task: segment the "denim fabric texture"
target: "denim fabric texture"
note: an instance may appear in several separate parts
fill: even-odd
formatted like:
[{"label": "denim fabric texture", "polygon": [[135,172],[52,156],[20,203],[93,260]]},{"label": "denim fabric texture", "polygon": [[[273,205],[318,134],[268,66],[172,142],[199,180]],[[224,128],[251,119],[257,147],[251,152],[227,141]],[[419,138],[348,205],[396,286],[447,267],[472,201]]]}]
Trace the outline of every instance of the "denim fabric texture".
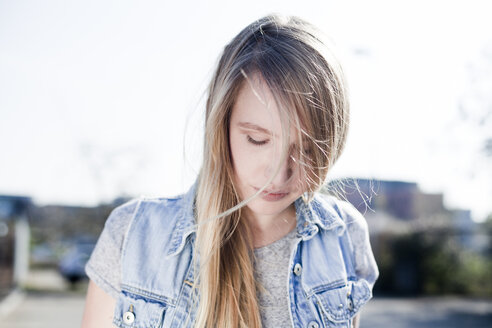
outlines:
[{"label": "denim fabric texture", "polygon": [[[353,318],[372,297],[372,288],[380,274],[371,249],[367,224],[363,216],[350,203],[339,200],[334,197],[316,193],[313,200],[307,204],[301,196],[295,202],[297,221],[296,243],[290,258],[286,283],[289,292],[290,320],[292,327],[351,327]],[[146,328],[151,327],[193,327],[192,323],[195,318],[195,309],[191,308],[191,288],[194,283],[192,257],[198,255],[194,250],[195,238],[194,199],[197,181],[188,192],[175,198],[139,198],[123,244],[121,263],[121,290],[116,303],[113,322],[118,327]],[[117,215],[124,204],[114,209],[112,215]]]}]

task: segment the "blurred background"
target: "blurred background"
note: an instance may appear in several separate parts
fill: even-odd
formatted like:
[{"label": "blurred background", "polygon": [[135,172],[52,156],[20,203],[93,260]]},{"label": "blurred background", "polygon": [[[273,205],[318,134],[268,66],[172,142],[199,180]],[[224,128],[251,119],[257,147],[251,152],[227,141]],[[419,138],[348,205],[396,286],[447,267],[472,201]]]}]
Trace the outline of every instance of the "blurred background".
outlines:
[{"label": "blurred background", "polygon": [[0,1],[0,317],[3,327],[79,327],[88,283],[83,268],[112,209],[130,199],[141,195],[168,197],[186,191],[195,179],[201,159],[205,89],[224,45],[250,22],[272,12],[297,15],[311,21],[332,37],[347,76],[351,102],[351,126],[345,152],[332,170],[327,193],[334,184],[367,218],[372,245],[381,274],[374,288],[374,299],[363,308],[361,327],[491,327],[492,323],[492,28],[490,1],[382,1],[212,1],[176,2],[158,1]]}]

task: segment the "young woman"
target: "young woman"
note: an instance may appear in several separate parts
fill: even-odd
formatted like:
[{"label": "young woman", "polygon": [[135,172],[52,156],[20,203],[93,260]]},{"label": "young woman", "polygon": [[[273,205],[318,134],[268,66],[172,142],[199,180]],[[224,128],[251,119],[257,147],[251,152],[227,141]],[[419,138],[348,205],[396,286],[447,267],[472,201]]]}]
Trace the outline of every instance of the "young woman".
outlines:
[{"label": "young woman", "polygon": [[200,327],[355,327],[360,309],[372,296],[372,288],[379,275],[369,241],[368,227],[364,218],[350,203],[318,192],[326,182],[328,172],[342,153],[349,125],[349,104],[342,70],[323,34],[313,26],[300,18],[269,15],[254,22],[242,30],[224,49],[209,87],[206,108],[203,164],[196,181],[186,194],[173,198],[136,198],[118,207],[111,213],[86,268],[90,280],[82,327]]}]

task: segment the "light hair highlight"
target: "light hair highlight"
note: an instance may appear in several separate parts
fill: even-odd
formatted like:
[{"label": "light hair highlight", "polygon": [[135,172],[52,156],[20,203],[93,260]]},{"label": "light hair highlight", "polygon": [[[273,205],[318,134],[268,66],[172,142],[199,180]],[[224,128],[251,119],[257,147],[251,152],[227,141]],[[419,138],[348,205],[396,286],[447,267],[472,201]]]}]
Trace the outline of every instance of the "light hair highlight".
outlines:
[{"label": "light hair highlight", "polygon": [[[291,160],[302,168],[309,186],[303,196],[304,201],[309,202],[313,196],[324,184],[329,170],[335,163],[343,151],[349,124],[349,104],[344,76],[341,66],[331,50],[333,46],[323,33],[299,17],[270,14],[247,26],[224,48],[208,89],[206,108],[203,164],[199,172],[195,203],[195,214],[197,226],[195,250],[199,255],[193,257],[195,275],[192,290],[193,302],[197,309],[194,325],[198,328],[213,327],[242,327],[257,328],[262,326],[257,297],[258,285],[254,277],[254,258],[252,233],[246,221],[241,218],[242,207],[261,193],[275,177],[285,160]],[[234,103],[241,89],[253,76],[261,79],[272,93],[280,114],[282,129],[282,151],[275,171],[262,188],[250,198],[241,200],[234,184],[234,175],[229,144],[229,124]],[[289,149],[290,128],[294,125],[299,146],[295,149]],[[308,139],[307,147],[302,141],[304,137]]]}]

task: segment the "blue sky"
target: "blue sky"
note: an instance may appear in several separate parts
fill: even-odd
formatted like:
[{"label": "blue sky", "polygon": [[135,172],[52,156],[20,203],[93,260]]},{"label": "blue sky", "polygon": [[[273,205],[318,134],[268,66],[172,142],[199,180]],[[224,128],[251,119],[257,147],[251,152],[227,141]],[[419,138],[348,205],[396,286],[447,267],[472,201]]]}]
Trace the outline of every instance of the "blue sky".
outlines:
[{"label": "blue sky", "polygon": [[204,91],[222,47],[248,23],[270,12],[299,15],[321,27],[337,44],[347,74],[352,105],[351,126],[346,150],[332,171],[332,177],[347,176],[414,181],[427,193],[444,193],[445,205],[451,208],[471,209],[473,218],[479,221],[492,211],[492,159],[481,152],[484,139],[492,137],[492,117],[481,126],[478,122],[492,107],[492,39],[489,1],[302,1],[249,1],[236,4],[229,1],[188,2],[138,1],[0,1],[0,193],[31,196],[39,204],[51,203],[93,205],[120,195],[174,195],[187,189],[194,179],[200,160]]}]

